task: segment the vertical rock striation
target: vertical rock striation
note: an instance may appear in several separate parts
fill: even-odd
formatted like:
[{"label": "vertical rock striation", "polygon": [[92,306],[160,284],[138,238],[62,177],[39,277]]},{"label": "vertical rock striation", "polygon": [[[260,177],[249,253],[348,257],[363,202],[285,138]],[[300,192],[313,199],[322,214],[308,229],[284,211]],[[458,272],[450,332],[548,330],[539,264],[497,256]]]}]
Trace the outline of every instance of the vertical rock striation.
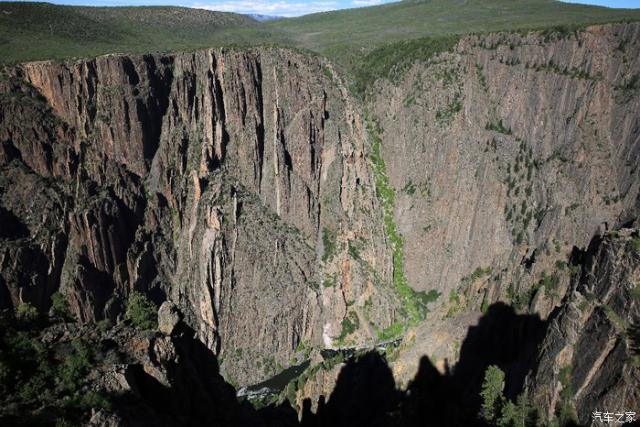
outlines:
[{"label": "vertical rock striation", "polygon": [[[10,174],[23,173],[21,180],[49,180],[63,206],[36,206],[57,219],[40,241],[33,238],[3,243],[3,255],[12,261],[9,272],[25,268],[31,251],[45,251],[41,269],[31,272],[34,296],[27,294],[24,280],[5,279],[3,287],[10,296],[2,304],[16,306],[25,301],[46,310],[50,293],[59,288],[67,296],[77,317],[84,322],[120,316],[128,294],[133,288],[145,291],[159,303],[166,298],[178,303],[202,342],[217,352],[229,377],[244,384],[258,381],[295,360],[295,350],[302,344],[320,346],[341,335],[341,323],[349,306],[389,272],[389,260],[366,156],[366,141],[360,116],[345,90],[323,61],[279,49],[237,51],[216,49],[169,55],[122,56],[111,55],[74,63],[37,62],[20,65],[4,80],[8,101],[3,104],[3,168]],[[3,204],[11,216],[28,204],[29,194],[15,194],[3,187]],[[381,324],[392,322],[394,301],[383,302],[374,315]],[[354,333],[352,340],[375,340],[374,332]],[[32,236],[35,223],[25,225]],[[358,245],[358,257],[348,248]]]}]

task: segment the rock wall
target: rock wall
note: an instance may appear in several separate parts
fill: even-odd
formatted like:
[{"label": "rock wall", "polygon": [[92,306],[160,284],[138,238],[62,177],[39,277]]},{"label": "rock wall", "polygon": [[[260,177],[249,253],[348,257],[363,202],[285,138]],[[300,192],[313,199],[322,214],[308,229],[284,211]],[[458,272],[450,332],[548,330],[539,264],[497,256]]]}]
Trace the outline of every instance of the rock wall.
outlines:
[{"label": "rock wall", "polygon": [[[379,301],[371,317],[380,326],[393,321],[394,299],[383,297],[389,288],[375,289],[374,282],[390,275],[390,262],[366,156],[366,143],[361,118],[350,97],[327,63],[282,49],[257,50],[203,50],[192,53],[130,57],[112,55],[86,61],[26,63],[4,78],[7,102],[2,105],[3,176],[24,175],[3,185],[2,198],[8,216],[29,220],[20,210],[29,204],[34,192],[14,193],[9,188],[19,182],[50,180],[35,192],[53,191],[65,201],[51,207],[35,198],[30,206],[57,220],[44,228],[48,235],[35,239],[36,218],[25,226],[32,237],[3,241],[3,255],[8,261],[3,289],[11,296],[2,301],[6,307],[28,302],[46,311],[49,296],[58,288],[67,296],[77,317],[83,322],[121,316],[128,293],[135,288],[146,292],[159,303],[166,298],[178,303],[201,340],[223,360],[222,370],[234,381],[245,384],[255,382],[296,361],[296,349],[306,346],[333,346],[336,338],[346,339],[341,323],[350,306],[364,306],[364,294]],[[30,273],[32,282],[10,275],[28,265],[30,251],[45,251],[39,270]],[[374,341],[375,333],[365,330],[349,334],[354,342]]]},{"label": "rock wall", "polygon": [[640,317],[640,259],[637,245],[639,241],[638,230],[624,229],[620,232],[608,234],[603,238],[594,239],[588,251],[581,255],[584,259],[584,266],[573,282],[565,302],[550,323],[547,334],[542,343],[537,367],[530,375],[528,381],[533,402],[545,410],[544,416],[548,417],[568,407],[574,408],[576,416],[582,425],[589,425],[593,411],[598,410],[616,413],[632,412],[640,403],[640,393],[637,386],[640,379],[638,352],[638,321]]},{"label": "rock wall", "polygon": [[[447,299],[451,292],[471,293],[472,300],[490,302],[525,292],[541,279],[543,272],[551,276],[566,261],[573,247],[586,248],[593,235],[618,227],[637,217],[639,187],[640,97],[636,86],[640,68],[640,25],[636,24],[593,26],[583,31],[473,36],[462,38],[453,51],[416,64],[399,81],[380,80],[368,96],[371,114],[381,130],[382,148],[391,185],[396,189],[395,221],[405,241],[405,268],[409,284],[417,289],[439,289]],[[542,301],[533,309],[546,317],[560,298],[550,303]],[[563,278],[557,293],[561,297],[569,281]],[[468,284],[481,278],[485,283],[474,288]]]}]

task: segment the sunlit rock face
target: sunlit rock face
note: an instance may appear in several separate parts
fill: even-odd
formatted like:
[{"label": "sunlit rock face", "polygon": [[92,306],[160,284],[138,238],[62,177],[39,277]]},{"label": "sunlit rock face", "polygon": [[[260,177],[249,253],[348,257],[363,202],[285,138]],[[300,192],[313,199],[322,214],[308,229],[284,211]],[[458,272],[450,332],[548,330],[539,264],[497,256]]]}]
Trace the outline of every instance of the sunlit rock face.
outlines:
[{"label": "sunlit rock face", "polygon": [[[226,375],[236,383],[249,384],[267,377],[295,361],[297,348],[330,345],[339,336],[348,305],[364,306],[365,300],[377,299],[369,318],[382,326],[391,323],[395,302],[389,289],[375,286],[390,275],[390,260],[367,158],[367,141],[360,114],[343,85],[322,61],[284,50],[202,50],[193,53],[129,57],[113,55],[87,61],[27,63],[17,68],[3,90],[24,102],[3,102],[3,174],[8,187],[20,183],[19,191],[3,192],[3,206],[32,238],[3,241],[5,307],[28,302],[45,309],[50,295],[59,288],[66,295],[77,318],[83,322],[121,316],[124,302],[131,289],[145,290],[159,302],[168,298],[179,306],[203,343],[220,355]],[[374,342],[375,333],[366,331],[353,334],[353,342]]]}]

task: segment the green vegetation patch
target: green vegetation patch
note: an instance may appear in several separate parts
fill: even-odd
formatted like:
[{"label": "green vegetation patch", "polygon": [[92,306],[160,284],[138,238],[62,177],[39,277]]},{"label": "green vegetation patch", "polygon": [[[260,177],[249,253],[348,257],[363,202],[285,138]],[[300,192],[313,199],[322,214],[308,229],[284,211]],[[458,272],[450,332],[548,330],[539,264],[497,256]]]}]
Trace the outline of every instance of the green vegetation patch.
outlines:
[{"label": "green vegetation patch", "polygon": [[477,267],[473,272],[469,278],[470,279],[472,283],[473,282],[485,276],[489,276],[492,272],[492,268],[489,266],[484,268],[482,267]]},{"label": "green vegetation patch", "polygon": [[559,284],[559,278],[557,274],[547,275],[546,271],[542,271],[542,276],[539,282],[539,286],[544,287],[546,295],[556,295]]},{"label": "green vegetation patch", "polygon": [[350,311],[345,318],[341,321],[341,327],[342,327],[340,336],[338,338],[338,343],[343,344],[348,336],[354,333],[359,327],[359,320],[358,315],[354,311]]},{"label": "green vegetation patch", "polygon": [[51,307],[54,316],[67,320],[71,317],[71,312],[67,301],[65,297],[59,292],[55,292],[51,297],[52,304]]},{"label": "green vegetation patch", "polygon": [[506,427],[525,427],[538,425],[539,414],[537,410],[532,408],[529,402],[527,395],[526,390],[517,396],[515,403],[504,396],[503,391],[505,383],[505,374],[498,366],[490,365],[486,370],[480,394],[482,401],[480,416],[489,426]]},{"label": "green vegetation patch", "polygon": [[[104,397],[95,392],[83,390],[87,376],[95,361],[90,345],[85,341],[77,339],[61,344],[54,350],[45,347],[38,337],[35,329],[28,323],[6,319],[0,319],[0,327],[3,331],[0,342],[0,395],[6,398],[5,403],[18,403],[21,412],[26,409],[39,410],[43,409],[58,418],[79,426],[83,417],[93,408],[109,409],[110,405]],[[24,413],[16,413],[15,416],[24,416]],[[7,409],[13,405],[8,404]]]},{"label": "green vegetation patch", "polygon": [[404,333],[405,325],[399,322],[395,322],[378,333],[378,340],[381,342],[389,341],[394,339],[400,336]]},{"label": "green vegetation patch", "polygon": [[626,321],[610,306],[605,304],[601,306],[609,321],[613,324],[616,330],[624,334],[626,331],[628,326]]},{"label": "green vegetation patch", "polygon": [[336,253],[336,242],[337,236],[335,232],[326,227],[324,227],[322,231],[322,240],[324,249],[322,259],[325,262],[330,261]]},{"label": "green vegetation patch", "polygon": [[155,329],[157,326],[157,308],[153,302],[149,300],[141,292],[133,291],[128,300],[126,312],[126,318],[130,320],[137,329],[144,330]]},{"label": "green vegetation patch", "polygon": [[0,62],[8,63],[47,59],[59,59],[79,57],[91,57],[112,53],[145,53],[187,50],[217,46],[226,46],[281,41],[285,39],[244,15],[209,11],[200,9],[173,7],[74,7],[40,3],[22,3],[0,2]]},{"label": "green vegetation patch", "polygon": [[[412,64],[419,61],[427,61],[437,54],[452,50],[459,40],[459,36],[448,35],[441,37],[430,37],[413,40],[407,40],[389,44],[378,48],[364,56],[354,67],[354,92],[361,95],[365,93],[367,88],[375,81],[380,78],[385,78],[395,82],[405,73]],[[458,108],[456,103],[452,108]]]},{"label": "green vegetation patch", "polygon": [[636,252],[640,253],[640,236],[636,236],[632,238],[631,242],[631,246]]},{"label": "green vegetation patch", "polygon": [[389,181],[384,160],[381,151],[381,139],[379,135],[379,130],[371,121],[367,121],[367,128],[372,141],[372,145],[370,157],[372,162],[376,187],[376,194],[383,208],[384,230],[392,245],[393,254],[393,280],[394,288],[402,303],[402,311],[409,325],[413,325],[424,319],[428,311],[428,304],[438,299],[440,293],[434,290],[428,292],[412,290],[407,280],[404,271],[404,241],[396,226],[394,218],[395,199],[396,194]]},{"label": "green vegetation patch", "polygon": [[451,290],[449,297],[449,308],[445,317],[450,318],[454,316],[460,312],[464,310],[465,306],[464,300],[459,294],[456,290]]},{"label": "green vegetation patch", "polygon": [[427,1],[401,1],[377,6],[313,14],[296,18],[268,22],[266,26],[273,31],[283,31],[295,45],[323,53],[348,69],[364,52],[365,56],[390,43],[426,38],[438,38],[451,34],[485,33],[499,31],[519,31],[523,33],[535,29],[547,29],[543,36],[549,41],[573,37],[578,29],[588,24],[638,19],[640,11],[631,9],[614,9],[544,0],[478,0],[453,3],[449,0],[431,0]]},{"label": "green vegetation patch", "polygon": [[511,128],[508,128],[503,125],[503,122],[501,118],[498,122],[488,122],[486,126],[486,130],[490,130],[503,134],[508,135],[512,135],[512,131]]}]

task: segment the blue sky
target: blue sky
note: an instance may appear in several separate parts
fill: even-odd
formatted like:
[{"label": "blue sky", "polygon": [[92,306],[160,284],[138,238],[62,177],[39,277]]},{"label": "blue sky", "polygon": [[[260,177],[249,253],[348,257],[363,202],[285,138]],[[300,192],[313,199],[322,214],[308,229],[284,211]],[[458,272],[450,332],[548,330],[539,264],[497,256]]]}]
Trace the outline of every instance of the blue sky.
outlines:
[{"label": "blue sky", "polygon": [[[252,13],[283,16],[296,16],[311,13],[338,9],[367,6],[392,2],[393,0],[260,0],[95,0],[44,0],[59,4],[106,6],[139,5],[176,5],[222,11],[227,11],[241,13]],[[568,2],[590,4],[622,8],[640,8],[640,0],[563,0]]]}]

